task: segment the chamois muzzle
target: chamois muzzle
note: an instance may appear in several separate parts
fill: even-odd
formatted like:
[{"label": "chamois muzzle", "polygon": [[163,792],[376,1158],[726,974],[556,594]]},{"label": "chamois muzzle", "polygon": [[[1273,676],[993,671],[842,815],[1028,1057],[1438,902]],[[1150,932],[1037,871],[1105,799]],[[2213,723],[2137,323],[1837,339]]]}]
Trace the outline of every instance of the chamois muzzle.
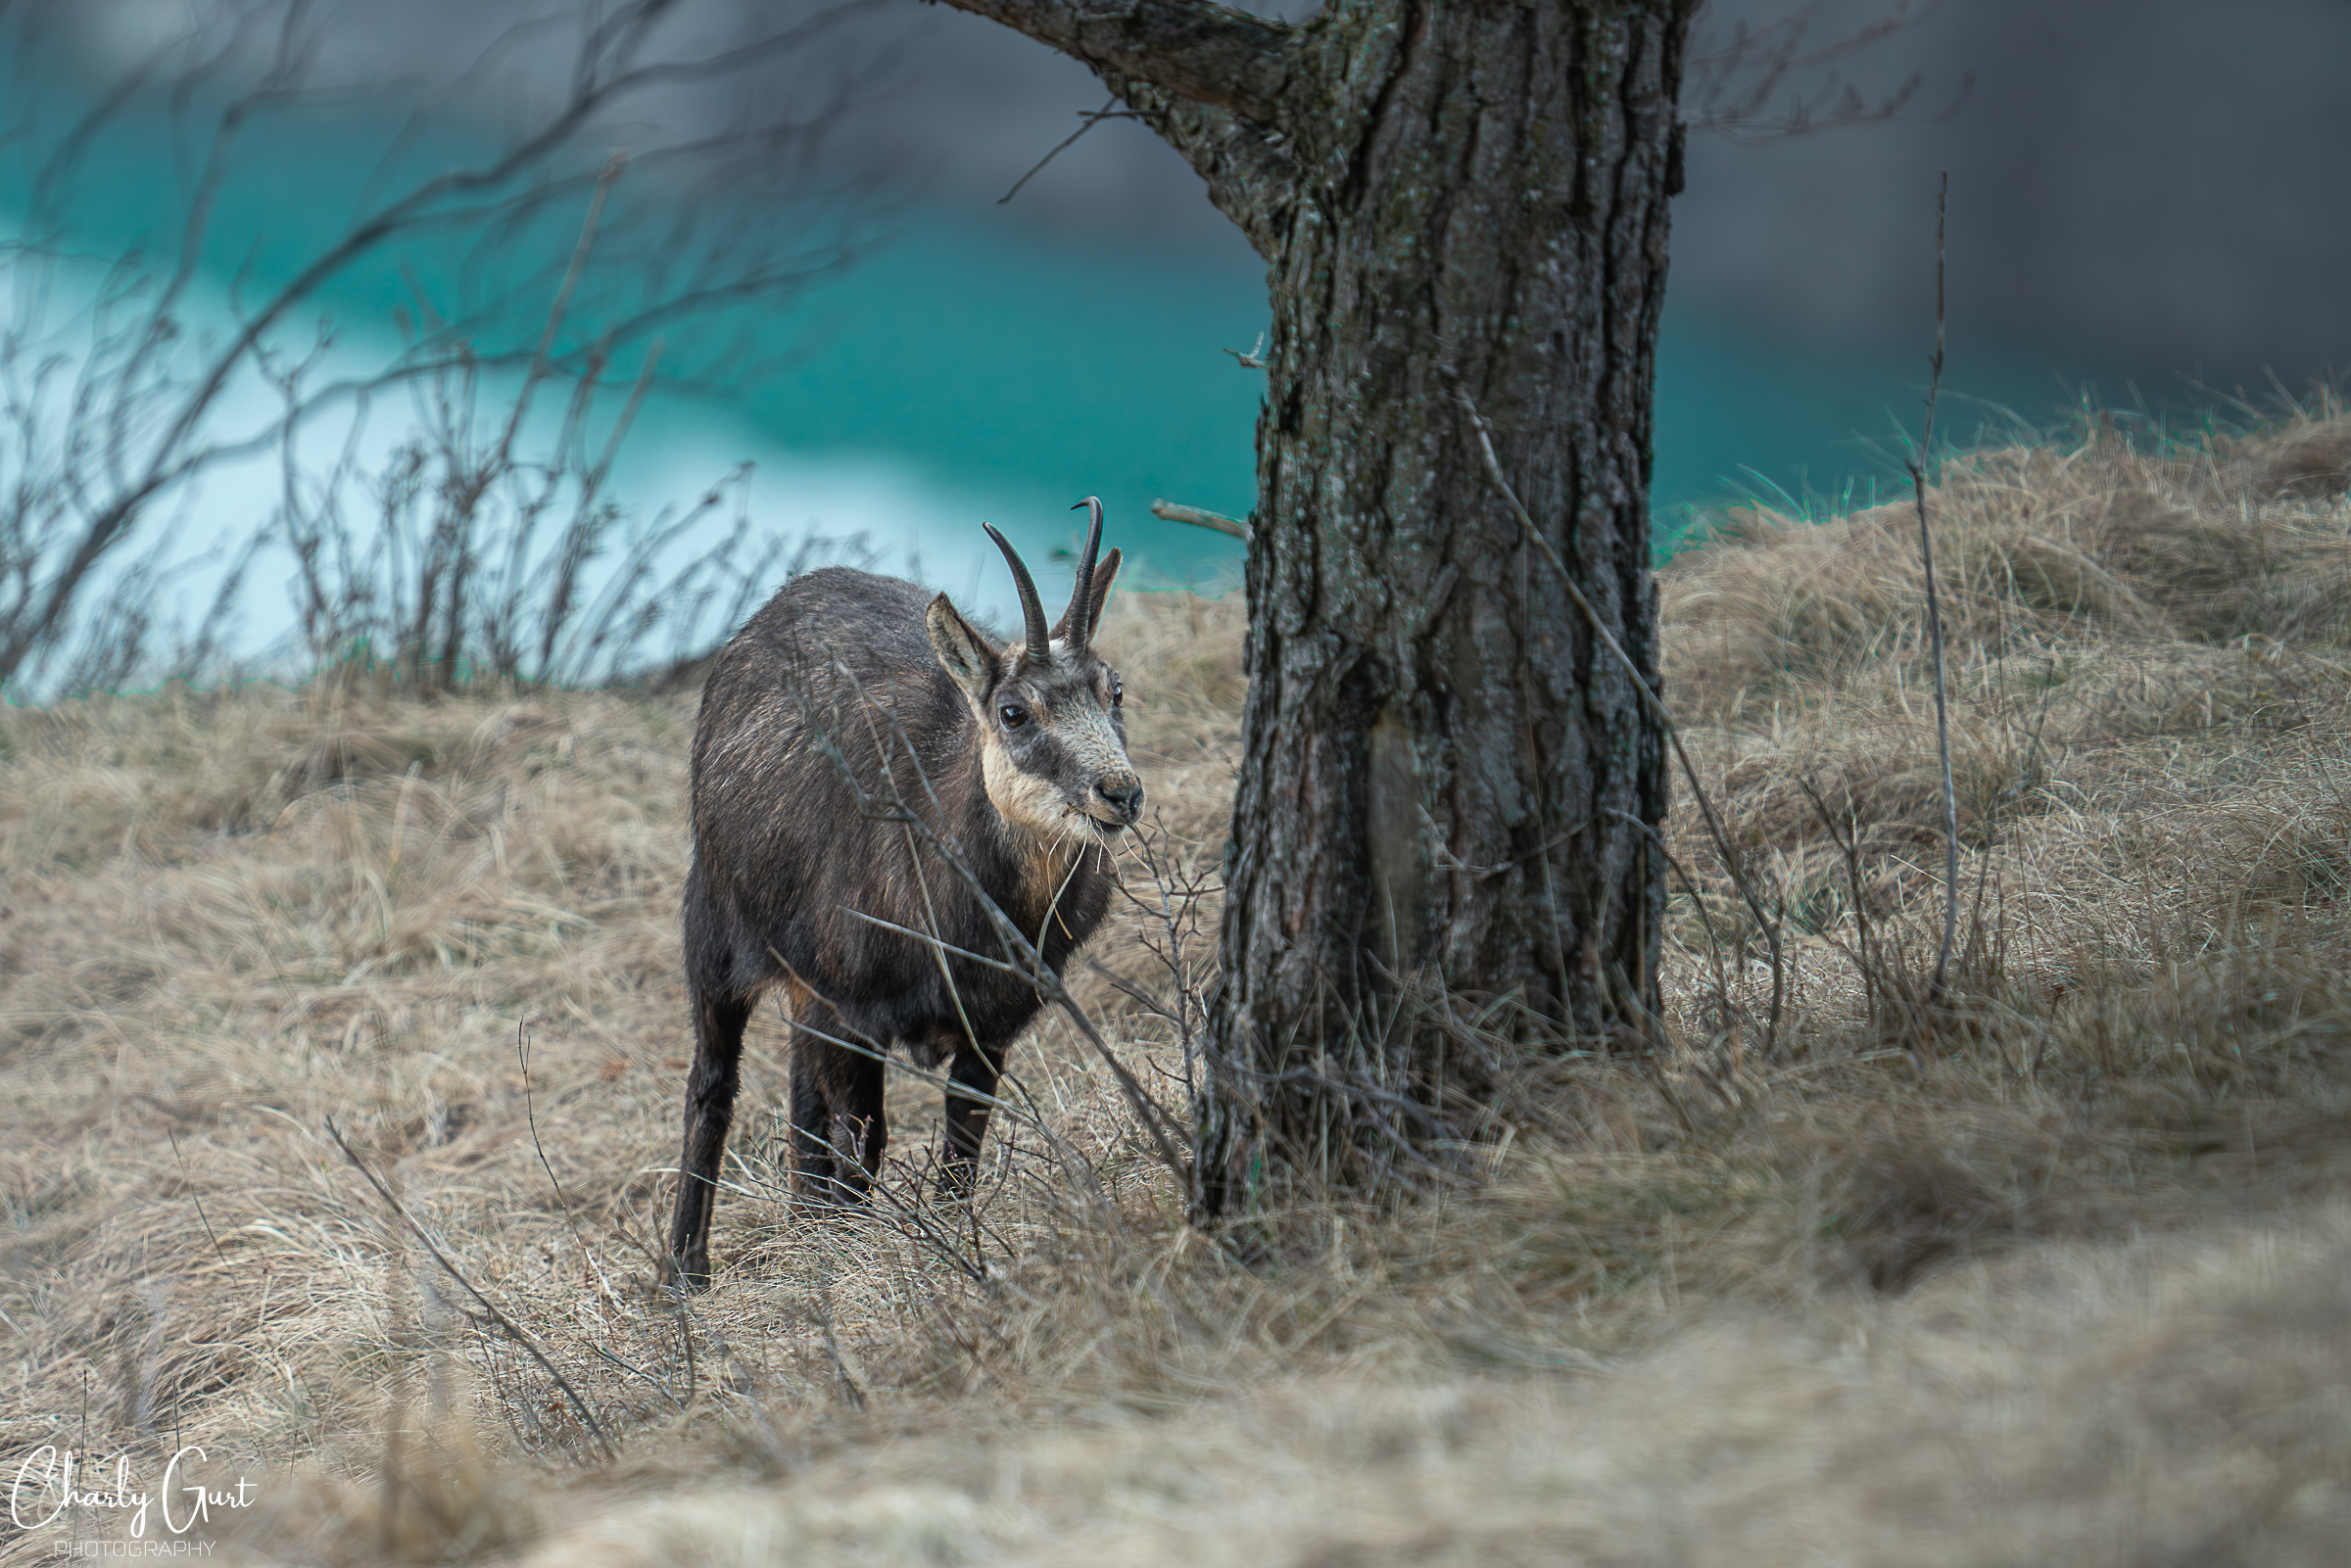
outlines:
[{"label": "chamois muzzle", "polygon": [[1095,792],[1116,819],[1112,825],[1124,828],[1131,825],[1139,818],[1143,797],[1143,788],[1138,777],[1129,771],[1105,775],[1096,782]]}]

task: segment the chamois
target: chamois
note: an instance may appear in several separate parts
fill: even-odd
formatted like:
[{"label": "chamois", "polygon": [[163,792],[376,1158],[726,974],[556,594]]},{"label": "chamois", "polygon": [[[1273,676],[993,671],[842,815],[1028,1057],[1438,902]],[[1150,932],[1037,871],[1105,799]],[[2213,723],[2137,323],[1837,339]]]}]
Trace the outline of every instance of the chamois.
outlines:
[{"label": "chamois", "polygon": [[1042,1005],[1031,981],[957,953],[1007,958],[980,897],[991,899],[1058,973],[1104,917],[1112,887],[1107,841],[1138,820],[1144,791],[1127,751],[1120,679],[1090,645],[1121,553],[1097,560],[1103,508],[1089,497],[1090,526],[1069,608],[1049,631],[1031,573],[1001,533],[983,525],[1009,564],[1024,613],[1025,639],[1001,647],[950,603],[910,582],[835,566],[791,581],[719,651],[706,681],[691,760],[693,861],[683,899],[684,956],[696,1048],[686,1094],[684,1146],[665,1274],[695,1289],[709,1283],[708,1239],[746,1020],[761,994],[777,988],[790,1003],[791,1184],[796,1200],[819,1206],[862,1202],[886,1147],[883,1050],[895,1045],[926,1069],[948,1063],[940,1185],[967,1193],[1007,1050]]}]

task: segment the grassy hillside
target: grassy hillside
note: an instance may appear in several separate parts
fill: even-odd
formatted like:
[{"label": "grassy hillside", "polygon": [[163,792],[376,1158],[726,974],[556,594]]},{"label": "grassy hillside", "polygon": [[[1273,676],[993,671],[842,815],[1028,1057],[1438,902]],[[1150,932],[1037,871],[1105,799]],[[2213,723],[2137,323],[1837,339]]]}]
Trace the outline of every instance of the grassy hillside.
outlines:
[{"label": "grassy hillside", "polygon": [[[900,1165],[866,1218],[807,1222],[782,1201],[780,1024],[754,1024],[712,1293],[684,1311],[649,1288],[689,1049],[675,927],[692,698],[582,692],[411,702],[354,682],[106,698],[0,714],[0,1454],[66,1443],[153,1477],[178,1443],[205,1444],[209,1477],[268,1477],[267,1502],[219,1526],[229,1560],[266,1562],[1635,1562],[2329,1561],[2351,1524],[2351,422],[2320,412],[2243,439],[2148,453],[2112,435],[1954,458],[1932,497],[1949,633],[1965,928],[1950,994],[1929,998],[1942,851],[1912,513],[1902,505],[1816,523],[1740,514],[1665,573],[1669,701],[1788,954],[1782,1026],[1766,1050],[1767,950],[1684,790],[1675,801],[1666,1053],[1526,1063],[1478,1180],[1411,1199],[1274,1215],[1272,1257],[1246,1268],[1192,1234],[1105,1071],[1058,1022],[1032,1031],[1015,1061],[1031,1117],[997,1121],[975,1223],[951,1224],[922,1197],[920,1145],[936,1091],[906,1076],[891,1088]],[[1129,593],[1109,622],[1159,823],[1080,993],[1164,1102],[1182,1104],[1179,1021],[1205,984],[1239,699],[1239,605]],[[0,1560],[47,1558],[62,1539],[122,1535],[120,1517],[88,1511],[85,1528],[7,1535]],[[458,1284],[357,1167],[365,1165],[468,1283]]]}]

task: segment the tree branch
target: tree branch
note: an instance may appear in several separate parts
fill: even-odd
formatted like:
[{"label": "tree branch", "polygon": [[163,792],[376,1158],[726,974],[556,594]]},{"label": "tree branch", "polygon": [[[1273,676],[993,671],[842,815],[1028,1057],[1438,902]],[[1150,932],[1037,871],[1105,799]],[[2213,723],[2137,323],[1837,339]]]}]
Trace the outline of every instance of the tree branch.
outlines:
[{"label": "tree branch", "polygon": [[[1812,71],[1920,24],[1936,11],[1941,0],[1890,0],[1882,13],[1854,30],[1826,44],[1811,46],[1808,30],[1832,8],[1832,0],[1806,0],[1776,21],[1751,30],[1743,20],[1735,24],[1727,41],[1693,41],[1699,51],[1690,61],[1682,102],[1691,128],[1718,132],[1742,143],[1791,137],[1812,131],[1899,121],[1937,122],[1954,116],[1972,91],[1973,74],[1966,75],[1941,109],[1923,117],[1904,114],[1925,85],[1925,73],[1915,71],[1874,102],[1833,71],[1817,86],[1804,85]],[[1775,115],[1768,108],[1784,87],[1788,89],[1787,108]]]},{"label": "tree branch", "polygon": [[1297,107],[1288,100],[1291,81],[1302,66],[1301,29],[1203,0],[948,0],[947,4],[1007,25],[1088,65],[1101,74],[1149,84],[1196,104],[1225,110],[1271,127]]}]

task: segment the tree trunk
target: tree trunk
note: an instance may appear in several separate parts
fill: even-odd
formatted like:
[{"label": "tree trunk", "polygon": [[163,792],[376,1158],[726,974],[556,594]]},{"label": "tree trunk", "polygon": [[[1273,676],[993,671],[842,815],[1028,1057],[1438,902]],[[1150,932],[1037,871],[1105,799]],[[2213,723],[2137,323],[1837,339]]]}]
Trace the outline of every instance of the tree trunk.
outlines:
[{"label": "tree trunk", "polygon": [[1048,0],[956,0],[1077,53],[1188,158],[1269,261],[1272,318],[1249,561],[1248,694],[1223,933],[1223,984],[1211,1011],[1211,1084],[1199,1130],[1198,1205],[1206,1213],[1251,1206],[1267,1171],[1308,1163],[1336,1181],[1362,1181],[1414,1148],[1461,1136],[1481,1085],[1425,1002],[1449,995],[1454,1015],[1494,1002],[1501,1029],[1604,1041],[1653,1002],[1664,872],[1646,842],[1667,800],[1662,731],[1488,477],[1467,403],[1490,420],[1502,469],[1603,622],[1654,685],[1656,628],[1648,511],[1654,353],[1665,275],[1668,199],[1679,182],[1678,88],[1687,6],[1553,0],[1521,5],[1339,0],[1296,29],[1179,0],[1074,8]]}]

